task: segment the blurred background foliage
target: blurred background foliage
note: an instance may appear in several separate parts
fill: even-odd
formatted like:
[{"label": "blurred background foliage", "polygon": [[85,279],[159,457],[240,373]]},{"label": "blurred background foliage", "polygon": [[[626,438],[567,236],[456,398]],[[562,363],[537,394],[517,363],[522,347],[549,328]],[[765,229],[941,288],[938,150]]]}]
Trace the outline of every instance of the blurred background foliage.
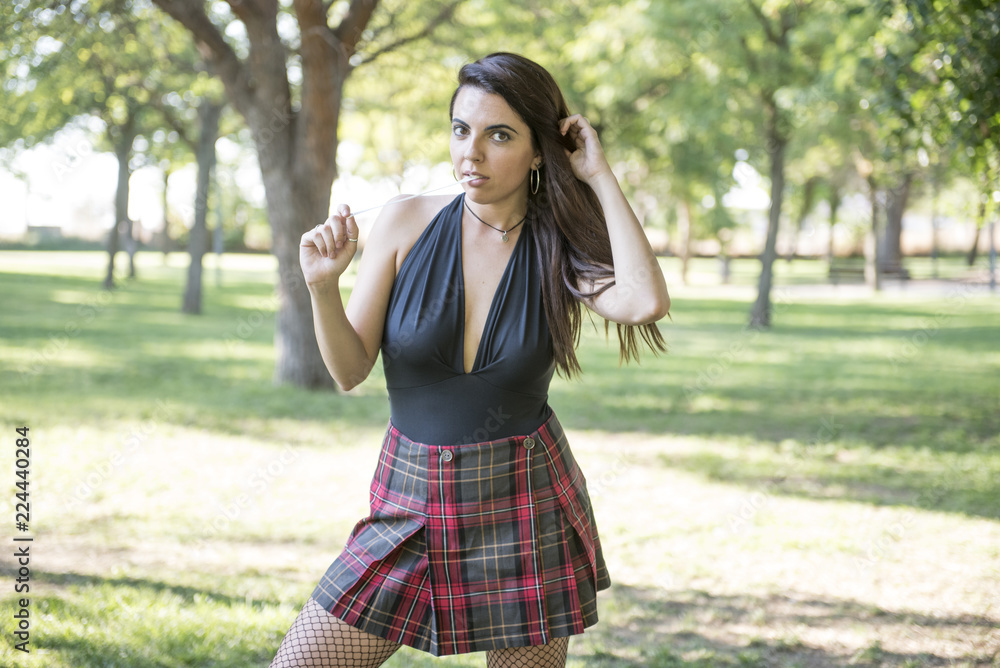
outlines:
[{"label": "blurred background foliage", "polygon": [[[758,297],[750,312],[750,326],[770,326],[773,264],[778,255],[819,257],[827,262],[831,281],[847,275],[880,288],[883,277],[909,278],[904,254],[965,253],[970,268],[996,238],[990,222],[1000,197],[1000,4],[978,0],[626,0],[541,0],[223,1],[177,0],[17,0],[1,8],[0,159],[16,173],[19,155],[73,127],[118,161],[114,224],[89,211],[79,212],[106,237],[109,259],[104,285],[112,288],[116,251],[128,250],[132,278],[138,249],[188,250],[192,257],[184,310],[200,312],[201,257],[208,251],[270,250],[279,257],[282,339],[302,342],[279,352],[279,378],[310,386],[326,381],[300,374],[318,360],[301,360],[295,373],[283,361],[311,348],[309,310],[290,280],[298,260],[277,250],[296,246],[301,233],[339,200],[366,207],[402,190],[414,192],[448,179],[447,107],[460,66],[494,50],[517,51],[547,66],[564,90],[572,111],[585,114],[599,131],[613,165],[657,252],[681,258],[680,280],[687,283],[689,261],[694,256],[759,257]],[[133,221],[129,191],[132,174],[147,167],[162,175],[162,205],[152,220]],[[198,184],[181,207],[171,201],[172,175],[197,165]],[[916,211],[924,225],[918,241],[904,242],[904,218]],[[864,255],[864,265],[836,268],[836,256]]]},{"label": "blurred background foliage", "polygon": [[[546,65],[562,85],[573,110],[586,114],[597,126],[627,190],[648,226],[670,228],[673,253],[683,238],[710,239],[740,223],[741,212],[728,210],[722,196],[736,185],[733,171],[749,165],[768,182],[776,137],[787,144],[785,163],[788,225],[795,225],[824,199],[835,206],[851,193],[879,192],[901,198],[903,187],[927,197],[959,182],[970,182],[977,192],[961,214],[985,222],[995,204],[998,181],[1000,10],[995,3],[971,1],[883,0],[872,2],[737,0],[501,2],[493,0],[385,0],[379,3],[350,62],[339,126],[342,143],[351,145],[339,158],[340,173],[402,183],[408,170],[447,161],[446,108],[459,66],[495,49],[520,52]],[[8,165],[16,154],[85,117],[98,150],[110,150],[133,134],[131,168],[157,164],[167,175],[194,160],[190,139],[197,127],[197,104],[205,97],[222,99],[222,88],[207,70],[187,31],[148,0],[100,0],[88,3],[24,1],[5,3],[0,16],[5,37],[0,52],[4,81],[0,111],[0,140]],[[278,2],[276,27],[288,47],[289,80],[295,101],[302,80],[300,45],[292,2]],[[245,29],[225,2],[208,2],[206,12],[238,54],[250,51]],[[255,215],[235,215],[236,203],[249,199],[230,178],[218,206],[229,207],[222,223],[250,233]],[[249,149],[253,145],[238,116],[230,113],[219,134]],[[327,3],[332,25],[349,10],[348,1]],[[267,235],[256,234],[252,245],[268,244]],[[238,234],[227,232],[226,239],[238,246]]]}]

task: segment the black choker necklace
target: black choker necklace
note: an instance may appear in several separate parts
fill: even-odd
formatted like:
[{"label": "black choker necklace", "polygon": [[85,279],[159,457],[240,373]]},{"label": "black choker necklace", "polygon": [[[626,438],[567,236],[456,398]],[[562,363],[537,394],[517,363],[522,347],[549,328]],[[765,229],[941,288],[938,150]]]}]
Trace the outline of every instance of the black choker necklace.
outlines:
[{"label": "black choker necklace", "polygon": [[509,242],[508,232],[512,231],[525,222],[527,215],[527,211],[523,218],[516,224],[507,230],[500,229],[488,223],[478,216],[468,205],[467,201],[465,201],[465,206],[475,218],[485,225],[497,231],[502,233],[502,241],[505,243]]}]

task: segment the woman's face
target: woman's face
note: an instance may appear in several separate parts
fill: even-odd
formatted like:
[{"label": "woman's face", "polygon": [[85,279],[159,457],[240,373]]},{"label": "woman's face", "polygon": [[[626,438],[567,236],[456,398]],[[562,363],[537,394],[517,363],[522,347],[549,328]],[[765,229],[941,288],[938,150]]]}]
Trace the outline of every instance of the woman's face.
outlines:
[{"label": "woman's face", "polygon": [[476,175],[475,180],[462,184],[471,200],[482,204],[498,202],[512,195],[527,197],[529,170],[542,161],[533,146],[530,129],[501,96],[470,86],[465,86],[459,90],[454,103],[450,147],[452,161],[459,179]]}]

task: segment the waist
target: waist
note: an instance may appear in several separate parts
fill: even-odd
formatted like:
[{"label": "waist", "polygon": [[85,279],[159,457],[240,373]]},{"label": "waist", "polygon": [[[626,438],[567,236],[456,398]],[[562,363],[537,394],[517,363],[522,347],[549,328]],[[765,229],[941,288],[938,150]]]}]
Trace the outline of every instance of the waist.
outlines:
[{"label": "waist", "polygon": [[532,437],[536,444],[540,442],[552,446],[564,447],[565,433],[555,413],[550,410],[544,420],[532,429],[513,435],[494,438],[485,441],[448,444],[428,443],[412,438],[390,419],[386,435],[386,443],[392,442],[394,450],[399,450],[400,444],[405,445],[414,457],[420,457],[419,461],[413,458],[406,460],[421,470],[426,469],[424,456],[436,456],[446,449],[457,455],[466,452],[471,452],[488,448],[495,449],[501,446],[512,445],[522,448],[527,437]]},{"label": "waist", "polygon": [[545,395],[534,395],[497,388],[470,373],[427,386],[388,389],[392,422],[399,431],[416,442],[443,445],[478,443],[532,433],[552,415]]}]

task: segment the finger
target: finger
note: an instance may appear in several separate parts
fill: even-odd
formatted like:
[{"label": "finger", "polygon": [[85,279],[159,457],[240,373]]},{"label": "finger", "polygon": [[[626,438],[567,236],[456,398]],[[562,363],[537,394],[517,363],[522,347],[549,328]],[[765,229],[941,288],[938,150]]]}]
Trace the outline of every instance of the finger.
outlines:
[{"label": "finger", "polygon": [[337,249],[342,248],[346,243],[350,235],[349,230],[351,223],[351,219],[338,214],[334,218],[335,222],[332,226],[332,245]]},{"label": "finger", "polygon": [[347,217],[346,226],[348,239],[352,239],[356,240],[359,239],[359,233],[360,231],[356,221],[353,216],[348,218]]},{"label": "finger", "polygon": [[578,133],[586,128],[592,128],[592,126],[587,118],[580,114],[575,114],[563,119],[560,123],[560,130],[563,135],[572,128]]},{"label": "finger", "polygon": [[326,257],[329,255],[329,250],[331,246],[332,237],[328,237],[330,225],[330,218],[326,221],[313,229],[313,242],[321,256]]},{"label": "finger", "polygon": [[350,207],[345,204],[338,205],[336,213],[331,218],[331,248],[337,249],[342,248],[350,234],[350,230],[351,222],[353,218],[350,213]]},{"label": "finger", "polygon": [[565,135],[569,129],[581,116],[579,114],[575,114],[560,120],[560,133]]}]

